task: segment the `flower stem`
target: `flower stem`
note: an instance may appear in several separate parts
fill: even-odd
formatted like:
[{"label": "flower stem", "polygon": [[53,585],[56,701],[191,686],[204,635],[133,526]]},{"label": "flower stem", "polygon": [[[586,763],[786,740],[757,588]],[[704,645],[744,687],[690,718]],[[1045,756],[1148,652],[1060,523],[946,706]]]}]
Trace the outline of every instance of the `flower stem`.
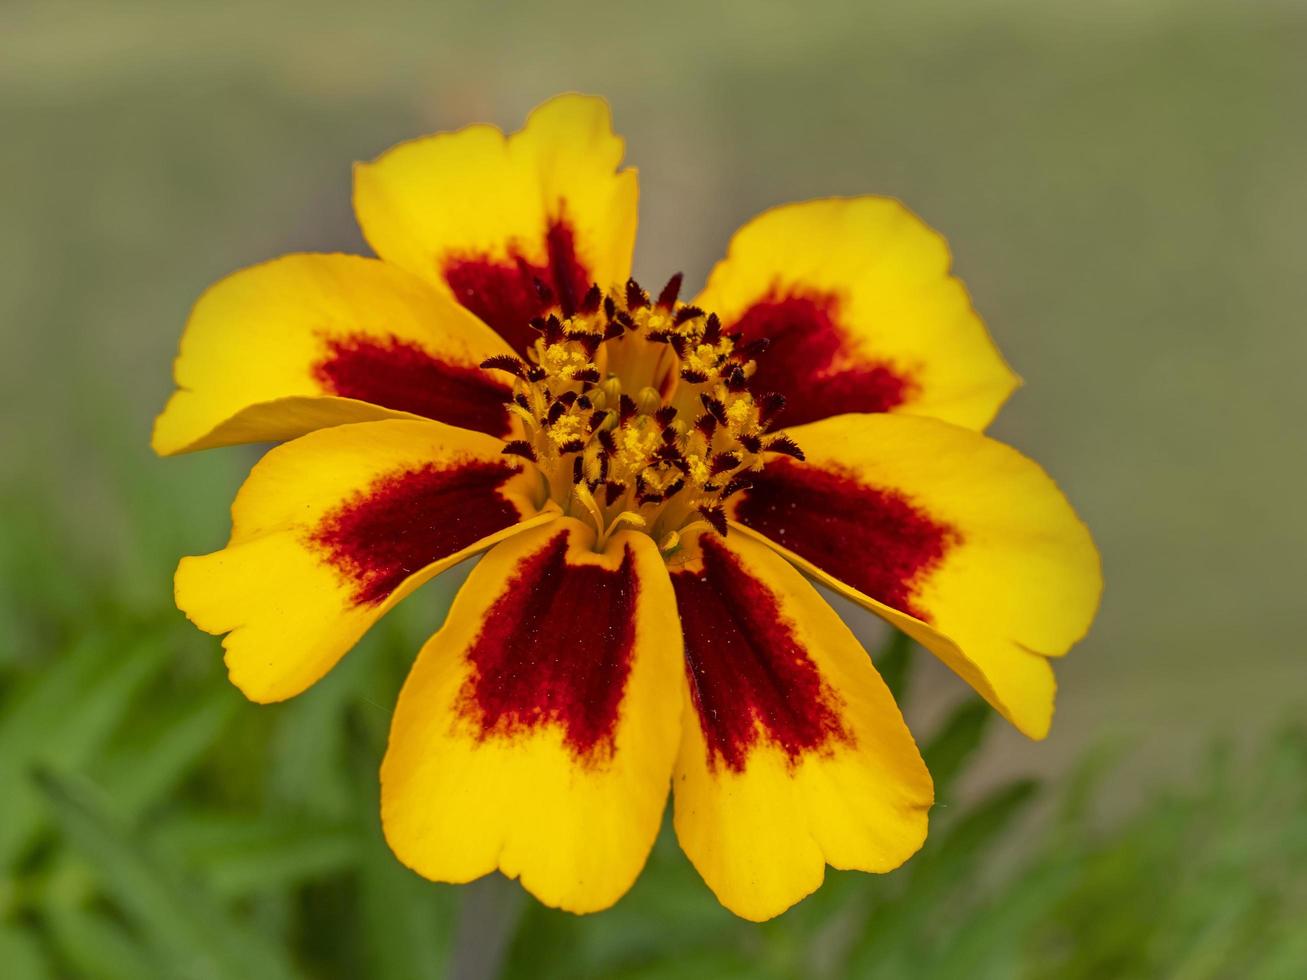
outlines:
[{"label": "flower stem", "polygon": [[524,896],[517,884],[494,872],[461,888],[460,904],[450,961],[449,980],[495,980],[502,971],[524,907]]}]

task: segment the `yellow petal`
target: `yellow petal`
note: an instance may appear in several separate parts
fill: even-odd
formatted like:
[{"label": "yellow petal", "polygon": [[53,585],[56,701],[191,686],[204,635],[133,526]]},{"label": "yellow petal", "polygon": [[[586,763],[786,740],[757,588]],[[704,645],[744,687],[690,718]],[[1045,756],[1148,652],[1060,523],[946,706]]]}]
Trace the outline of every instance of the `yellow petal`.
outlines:
[{"label": "yellow petal", "polygon": [[895,200],[871,197],[817,200],[774,208],[749,221],[733,237],[726,258],[715,267],[696,305],[719,314],[724,325],[751,340],[766,336],[772,345],[759,359],[753,389],[780,392],[788,399],[778,421],[791,426],[845,413],[891,411],[931,416],[983,430],[1019,382],[996,350],[961,283],[949,275],[951,259],[945,240]]},{"label": "yellow petal", "polygon": [[381,418],[421,416],[501,436],[511,430],[503,403],[512,394],[502,381],[477,367],[486,357],[509,352],[497,336],[456,304],[419,279],[374,259],[338,254],[294,254],[235,273],[210,288],[197,303],[186,326],[174,371],[178,388],[154,426],[153,446],[162,455],[245,442],[280,441],[322,427]]},{"label": "yellow petal", "polygon": [[176,604],[204,631],[223,635],[230,678],[252,701],[277,701],[299,693],[322,677],[376,621],[405,596],[442,570],[508,536],[555,517],[536,508],[541,478],[528,463],[501,455],[502,443],[491,437],[429,421],[387,420],[325,428],[271,450],[254,468],[232,506],[232,538],[222,551],[181,560],[176,576]]},{"label": "yellow petal", "polygon": [[1029,737],[1043,738],[1051,722],[1055,683],[1047,657],[1062,655],[1087,632],[1096,610],[1102,585],[1098,555],[1088,531],[1054,483],[1037,465],[1009,447],[964,428],[930,419],[890,415],[848,415],[789,430],[808,458],[806,463],[775,456],[753,479],[755,485],[732,502],[731,517],[823,581],[886,618],[932,650]]},{"label": "yellow petal", "polygon": [[506,138],[496,127],[480,125],[405,142],[355,170],[354,205],[364,235],[379,256],[435,283],[492,326],[521,353],[536,336],[527,322],[550,306],[537,291],[535,279],[544,282],[567,314],[593,282],[607,288],[623,282],[629,274],[637,220],[637,181],[634,169],[615,172],[624,154],[624,142],[612,132],[609,108],[601,98],[572,94],[555,97],[532,112],[524,129]]},{"label": "yellow petal", "polygon": [[387,841],[401,861],[433,881],[465,882],[499,869],[549,905],[580,913],[606,908],[623,895],[640,872],[658,830],[680,733],[680,644],[666,626],[675,620],[674,597],[658,551],[646,534],[619,532],[596,554],[593,531],[572,518],[563,518],[552,525],[522,534],[496,547],[477,565],[456,599],[443,629],[425,646],[401,693],[382,770],[382,818]]},{"label": "yellow petal", "polygon": [[931,779],[892,697],[850,630],[794,568],[746,535],[704,535],[687,549],[691,559],[671,566],[685,644],[687,713],[675,778],[675,825],[681,846],[722,903],[737,914],[758,921],[779,914],[822,884],[825,865],[874,872],[890,871],[916,852],[925,838],[932,793]]}]

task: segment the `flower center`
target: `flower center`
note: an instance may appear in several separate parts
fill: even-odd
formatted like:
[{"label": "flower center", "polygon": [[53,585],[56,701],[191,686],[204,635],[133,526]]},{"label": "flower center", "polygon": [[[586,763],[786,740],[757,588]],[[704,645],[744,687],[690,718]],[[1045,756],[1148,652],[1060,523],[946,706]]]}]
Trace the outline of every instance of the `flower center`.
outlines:
[{"label": "flower center", "polygon": [[[481,367],[511,374],[515,382],[509,408],[521,423],[521,437],[510,441],[503,451],[533,460],[548,482],[548,494],[567,514],[594,521],[598,549],[619,526],[639,528],[653,537],[665,555],[675,552],[685,532],[700,523],[726,533],[725,499],[750,486],[750,473],[761,468],[765,451],[804,458],[800,449],[788,435],[767,432],[785,402],[778,393],[754,394],[748,384],[767,341],[742,342],[738,334],[724,332],[718,316],[677,300],[682,276],[674,275],[654,301],[632,278],[621,292],[606,294],[593,285],[571,317],[550,313],[530,322],[539,335],[525,360],[508,354],[487,359]],[[537,284],[548,301],[547,287]]]}]

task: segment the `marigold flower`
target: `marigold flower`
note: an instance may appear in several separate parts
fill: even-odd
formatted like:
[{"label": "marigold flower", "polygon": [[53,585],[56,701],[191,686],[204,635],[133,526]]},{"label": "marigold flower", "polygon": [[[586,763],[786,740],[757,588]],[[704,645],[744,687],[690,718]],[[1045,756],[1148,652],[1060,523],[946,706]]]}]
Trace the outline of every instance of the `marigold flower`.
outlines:
[{"label": "marigold flower", "polygon": [[610,906],[633,884],[653,843],[671,787],[679,843],[721,902],[742,917],[768,919],[819,887],[826,866],[885,873],[912,856],[926,836],[932,781],[894,701],[853,634],[810,583],[809,576],[868,608],[928,647],[1027,736],[1044,737],[1053,711],[1055,658],[1087,632],[1101,590],[1098,558],[1088,532],[1054,484],[1033,462],[979,433],[1017,384],[955,278],[944,241],[896,201],[871,197],[812,201],[769,210],[739,231],[699,297],[682,301],[679,274],[654,294],[629,279],[638,189],[602,99],[567,94],[541,105],[515,135],[482,125],[403,143],[355,170],[354,206],[375,258],[297,253],[236,273],[205,292],[188,321],[175,371],[178,389],[157,421],[152,444],[163,455],[238,443],[288,440],[262,457],[235,499],[229,545],[178,565],[176,602],[200,628],[224,637],[230,679],[255,702],[285,700],[315,683],[395,604],[445,568],[484,552],[402,688],[381,773],[384,833],[399,859],[429,879],[462,883],[499,869],[547,904],[582,913]]}]

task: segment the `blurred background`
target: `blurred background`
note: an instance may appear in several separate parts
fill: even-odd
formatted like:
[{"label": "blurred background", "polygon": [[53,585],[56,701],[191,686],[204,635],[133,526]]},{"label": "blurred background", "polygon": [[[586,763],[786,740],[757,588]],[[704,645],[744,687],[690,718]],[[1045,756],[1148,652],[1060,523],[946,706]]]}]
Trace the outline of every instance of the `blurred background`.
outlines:
[{"label": "blurred background", "polygon": [[[783,2],[306,4],[8,1],[0,5],[0,961],[4,977],[439,977],[443,976],[1290,977],[1307,975],[1307,732],[1305,459],[1307,147],[1307,7],[1298,2]],[[1093,528],[1104,558],[1108,591],[1092,636],[1059,665],[1058,714],[1049,740],[1030,744],[977,708],[960,681],[842,606],[902,694],[937,781],[939,803],[926,852],[884,878],[832,873],[818,895],[764,927],[738,922],[719,909],[665,833],[640,884],[613,911],[583,919],[548,911],[494,880],[461,890],[422,882],[392,861],[378,837],[375,776],[398,683],[422,639],[438,626],[459,570],[409,601],[322,684],[288,705],[248,705],[224,682],[218,641],[192,630],[170,603],[176,557],[222,546],[231,496],[257,454],[240,448],[160,462],[146,445],[189,306],[205,286],[232,270],[293,249],[365,251],[350,211],[350,165],[410,136],[485,120],[516,129],[534,103],[569,88],[606,94],[642,180],[636,275],[654,281],[680,269],[697,288],[738,224],[770,205],[828,194],[898,196],[950,239],[957,266],[1005,356],[1026,380],[991,431],[1044,464]]]}]

